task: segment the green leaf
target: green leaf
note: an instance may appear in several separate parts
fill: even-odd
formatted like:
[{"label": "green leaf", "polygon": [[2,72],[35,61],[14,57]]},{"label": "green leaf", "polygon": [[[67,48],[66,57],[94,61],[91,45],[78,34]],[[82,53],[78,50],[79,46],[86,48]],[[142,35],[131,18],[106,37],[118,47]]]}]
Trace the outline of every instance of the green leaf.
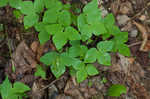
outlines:
[{"label": "green leaf", "polygon": [[45,23],[56,23],[58,18],[58,12],[54,11],[56,10],[48,9],[50,10],[45,11],[43,19],[44,24]]},{"label": "green leaf", "polygon": [[97,45],[98,50],[99,50],[103,52],[105,52],[112,51],[114,43],[111,41],[100,41]]},{"label": "green leaf", "polygon": [[61,49],[67,42],[69,40],[80,40],[80,36],[78,32],[76,32],[78,31],[73,28],[69,26],[69,27],[66,28],[64,32],[60,31],[58,32],[56,31],[61,29],[63,29],[58,27],[57,29],[56,27],[52,29],[47,27],[47,32],[49,30],[50,32],[50,29],[55,32],[57,32],[54,36],[53,37],[53,41],[57,49]]},{"label": "green leaf", "polygon": [[85,18],[84,14],[80,14],[77,19],[78,27],[80,31],[82,30],[83,26],[87,24],[86,22],[86,18]]},{"label": "green leaf", "polygon": [[91,64],[89,64],[86,66],[86,70],[88,74],[88,75],[93,76],[99,74],[99,73],[95,66]]},{"label": "green leaf", "polygon": [[39,32],[38,36],[40,43],[40,44],[44,44],[45,43],[49,40],[50,40],[50,36],[47,32],[43,30],[44,31]]},{"label": "green leaf", "polygon": [[71,16],[69,11],[65,10],[61,11],[58,17],[58,21],[60,25],[61,24],[64,26],[69,26],[71,23]]},{"label": "green leaf", "polygon": [[[21,94],[14,94],[13,91],[10,91],[10,94],[9,97],[7,99],[9,99],[10,98],[10,99],[18,99],[18,97],[21,97]],[[11,98],[10,97],[11,97]],[[19,98],[20,99],[20,98]]]},{"label": "green leaf", "polygon": [[76,57],[80,56],[80,46],[73,46],[69,48],[69,56],[74,57]]},{"label": "green leaf", "polygon": [[39,13],[43,11],[44,9],[44,0],[35,0],[34,2],[34,6],[35,12]]},{"label": "green leaf", "polygon": [[111,57],[109,53],[100,52],[99,50],[99,53],[97,57],[99,63],[103,65],[110,66],[111,64]]},{"label": "green leaf", "polygon": [[82,61],[78,60],[76,60],[73,65],[73,68],[76,70],[84,70],[85,69],[85,65]]},{"label": "green leaf", "polygon": [[51,69],[52,73],[54,74],[56,78],[59,78],[65,71],[65,67],[61,62],[60,64],[60,59],[59,58],[57,59],[56,60],[54,64],[52,64]]},{"label": "green leaf", "polygon": [[3,7],[7,5],[8,4],[8,0],[0,0],[0,7]]},{"label": "green leaf", "polygon": [[127,90],[125,86],[118,84],[114,85],[112,85],[108,90],[108,96],[120,96],[121,94],[126,93]]},{"label": "green leaf", "polygon": [[104,22],[106,25],[109,24],[113,26],[115,23],[115,19],[112,13],[108,14],[104,19]]},{"label": "green leaf", "polygon": [[37,76],[39,76],[43,78],[44,79],[46,79],[46,71],[44,71],[44,70],[39,64],[36,69],[37,69],[34,75]]},{"label": "green leaf", "polygon": [[33,14],[25,16],[24,17],[24,25],[26,29],[27,29],[33,26],[37,23],[38,23],[39,17],[37,14]]},{"label": "green leaf", "polygon": [[19,9],[20,9],[20,5],[22,2],[22,0],[9,0],[9,5],[14,8]]},{"label": "green leaf", "polygon": [[68,35],[68,39],[71,40],[80,40],[81,39],[80,35],[77,30],[70,26],[68,26],[68,28],[67,26],[65,30],[67,37]]},{"label": "green leaf", "polygon": [[69,42],[72,46],[76,46],[80,45],[80,40],[73,40]]},{"label": "green leaf", "polygon": [[80,49],[81,47],[80,56],[84,58],[86,54],[86,53],[88,50],[87,46],[83,45],[82,46],[81,44]]},{"label": "green leaf", "polygon": [[102,36],[104,40],[105,40],[110,37],[111,37],[111,35],[115,36],[119,33],[121,32],[119,28],[117,26],[113,25],[109,22],[106,24],[105,22],[105,28],[107,29],[107,33],[103,34],[103,36]]},{"label": "green leaf", "polygon": [[85,69],[77,71],[76,75],[77,79],[78,84],[79,83],[85,80],[86,79],[88,75]]},{"label": "green leaf", "polygon": [[63,28],[64,29],[60,24],[52,24],[50,25],[46,25],[45,28],[48,33],[53,35],[54,34],[61,32],[63,32]]},{"label": "green leaf", "polygon": [[74,76],[75,78],[76,74],[76,70],[72,68],[70,68],[69,72],[71,76]]},{"label": "green leaf", "polygon": [[13,15],[18,19],[22,16],[22,12],[21,14],[20,10],[13,10]]},{"label": "green leaf", "polygon": [[73,57],[77,57],[80,56],[84,57],[88,49],[86,46],[82,45],[76,45],[69,48],[69,56]]},{"label": "green leaf", "polygon": [[7,76],[4,81],[0,86],[0,91],[2,98],[3,99],[9,99],[9,96],[10,90],[12,87],[12,86],[8,78],[8,76]]},{"label": "green leaf", "polygon": [[20,3],[20,10],[23,14],[28,15],[33,15],[31,14],[35,13],[34,6],[33,7],[33,2],[31,1],[24,1]]},{"label": "green leaf", "polygon": [[44,31],[42,30],[46,28],[44,27],[48,24],[42,22],[39,22],[33,26],[35,27],[36,31],[41,32],[39,31]]},{"label": "green leaf", "polygon": [[25,92],[30,90],[30,88],[26,85],[23,83],[19,82],[15,82],[13,85],[13,87],[11,91],[15,94],[16,93],[17,94],[21,94]]},{"label": "green leaf", "polygon": [[103,23],[99,22],[96,22],[92,24],[93,33],[97,36],[101,34],[103,34],[107,33],[107,31]]},{"label": "green leaf", "polygon": [[92,48],[88,50],[85,56],[84,61],[86,63],[94,63],[96,61],[97,57],[97,55],[98,53],[96,48]]},{"label": "green leaf", "polygon": [[96,0],[92,0],[91,2],[86,5],[83,9],[83,12],[86,13],[92,12],[96,9],[98,9],[98,1]]},{"label": "green leaf", "polygon": [[62,53],[60,56],[60,62],[66,66],[72,66],[76,60],[75,58],[70,57],[68,53]]},{"label": "green leaf", "polygon": [[67,42],[67,36],[66,38],[64,32],[58,32],[60,33],[56,33],[53,37],[52,39],[54,44],[55,44],[55,45],[57,49],[58,50],[62,48]]},{"label": "green leaf", "polygon": [[47,65],[51,65],[56,59],[58,57],[58,53],[57,53],[53,51],[53,52],[46,53],[45,55],[40,58],[40,61]]},{"label": "green leaf", "polygon": [[128,41],[128,32],[119,32],[121,33],[117,33],[113,36],[115,36],[114,40],[115,38],[115,41],[120,43],[120,42],[124,43]]},{"label": "green leaf", "polygon": [[97,7],[97,9],[94,10],[95,9],[91,9],[93,10],[95,11],[89,12],[86,14],[87,23],[90,24],[96,23],[102,20],[101,19],[100,11]]},{"label": "green leaf", "polygon": [[[119,28],[120,27],[118,27],[114,25],[106,24],[108,25],[105,25],[109,33],[113,35],[113,36],[117,36],[117,35],[121,34],[121,32]],[[129,34],[124,34],[127,35]]]},{"label": "green leaf", "polygon": [[64,4],[63,7],[64,10],[69,10],[71,7],[71,5],[69,4]]},{"label": "green leaf", "polygon": [[120,44],[119,46],[118,44],[118,49],[119,53],[125,56],[130,56],[131,55],[129,47],[125,44]]},{"label": "green leaf", "polygon": [[57,12],[62,9],[63,5],[62,4],[59,0],[44,0],[44,5],[45,3],[46,8],[54,10]]},{"label": "green leaf", "polygon": [[93,30],[92,27],[91,27],[87,24],[86,19],[84,15],[85,14],[80,14],[78,17],[77,22],[78,28],[81,33],[82,39],[84,41],[90,38],[92,35]]}]

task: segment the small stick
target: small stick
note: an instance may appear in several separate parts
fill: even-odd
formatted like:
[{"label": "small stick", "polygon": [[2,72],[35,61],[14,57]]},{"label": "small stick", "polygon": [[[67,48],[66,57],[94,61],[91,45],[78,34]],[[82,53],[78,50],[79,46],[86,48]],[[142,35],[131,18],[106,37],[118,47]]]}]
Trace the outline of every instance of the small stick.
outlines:
[{"label": "small stick", "polygon": [[51,86],[55,83],[61,79],[65,78],[64,77],[63,75],[62,77],[53,81],[49,84],[40,90],[38,91],[42,92],[41,91],[46,89]]},{"label": "small stick", "polygon": [[130,47],[138,45],[142,43],[142,41],[138,41],[140,42],[131,43],[133,44],[128,45],[128,47]]}]

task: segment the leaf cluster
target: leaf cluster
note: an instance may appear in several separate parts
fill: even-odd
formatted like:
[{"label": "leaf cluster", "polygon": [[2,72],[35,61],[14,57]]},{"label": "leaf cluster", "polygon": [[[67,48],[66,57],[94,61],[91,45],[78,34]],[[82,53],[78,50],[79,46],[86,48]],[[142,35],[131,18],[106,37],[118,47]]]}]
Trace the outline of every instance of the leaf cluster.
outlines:
[{"label": "leaf cluster", "polygon": [[[47,10],[45,11],[42,22],[40,22],[35,26],[36,30],[40,32],[39,37],[41,44],[45,43],[45,42],[51,38],[48,37],[52,36],[52,40],[58,51],[50,52],[41,57],[41,62],[45,64],[50,67],[52,72],[55,76],[57,78],[58,78],[66,71],[66,67],[70,69],[70,74],[76,76],[78,82],[82,82],[84,80],[89,76],[98,74],[99,73],[97,69],[93,65],[93,63],[98,62],[98,63],[106,66],[110,66],[111,64],[111,59],[110,52],[118,52],[126,56],[130,56],[130,51],[125,42],[127,42],[128,38],[128,33],[126,32],[121,32],[117,26],[115,26],[115,20],[113,15],[109,14],[104,18],[101,17],[101,11],[99,10],[97,0],[93,0],[89,3],[83,8],[83,12],[79,15],[77,16],[76,20],[72,17],[72,13],[70,11],[71,8],[67,5],[63,5],[62,3],[56,0],[55,2],[57,2],[55,8],[53,8],[53,3],[46,5]],[[85,42],[89,41],[92,37],[94,35],[97,37],[102,38],[103,40],[97,43],[97,47],[95,48],[90,48],[85,44],[83,45],[79,42]],[[64,49],[64,44],[65,46],[68,42],[72,46],[65,48],[65,52],[62,52],[62,49]],[[74,24],[73,21],[76,21],[77,24]],[[92,74],[88,72],[90,72],[91,70]],[[110,39],[108,38],[113,37]]]},{"label": "leaf cluster", "polygon": [[[115,24],[115,20],[114,16],[110,12],[106,17],[102,18],[100,9],[98,7],[98,0],[93,0],[84,6],[80,11],[79,15],[73,14],[72,5],[68,4],[64,4],[58,0],[36,0],[32,1],[12,0],[0,0],[0,7],[6,6],[8,3],[12,7],[20,11],[24,16],[24,26],[27,30],[33,26],[38,33],[38,37],[41,44],[45,43],[51,39],[57,50],[49,52],[44,55],[40,58],[40,61],[50,68],[55,77],[58,78],[65,72],[67,68],[70,70],[70,75],[77,77],[77,82],[79,83],[85,80],[89,76],[93,76],[99,74],[99,70],[92,64],[96,62],[105,66],[111,66],[111,57],[110,52],[118,52],[125,56],[130,56],[130,51],[127,45],[125,44],[128,40],[128,33],[120,31],[120,30]],[[38,66],[35,76],[40,76],[45,79],[46,78],[46,74],[41,66]],[[97,38],[99,42],[94,43],[96,47],[90,47],[87,45],[93,42],[92,38],[93,36]],[[18,12],[13,12],[18,16],[19,16]],[[114,88],[113,86],[110,90],[113,90]],[[10,89],[14,89],[11,86]],[[110,91],[110,95],[112,95],[111,91]]]},{"label": "leaf cluster", "polygon": [[28,96],[24,93],[30,90],[30,88],[26,85],[20,82],[16,82],[12,85],[9,80],[7,76],[4,81],[0,86],[0,93],[2,97],[2,99],[23,99],[21,98],[26,97]]},{"label": "leaf cluster", "polygon": [[[34,2],[30,1],[15,0],[11,3],[12,0],[5,0],[5,2],[2,0],[0,3],[1,7],[9,3],[13,7],[20,10],[21,13],[24,14],[24,27],[29,28],[33,26],[39,33],[38,35],[40,43],[43,44],[51,39],[56,47],[57,51],[47,53],[41,57],[41,62],[42,62],[51,68],[52,73],[58,78],[66,71],[66,67],[70,69],[70,73],[75,75],[77,78],[77,82],[81,82],[89,76],[98,74],[98,70],[92,64],[96,62],[103,65],[107,66],[111,66],[111,59],[110,52],[118,52],[126,56],[130,56],[130,51],[125,43],[128,39],[128,32],[121,32],[117,26],[115,26],[115,19],[113,15],[109,14],[104,18],[101,17],[101,12],[99,8],[98,9],[98,4],[97,0],[93,0],[84,7],[79,15],[74,15],[71,11],[71,4],[63,4],[58,0],[35,0]],[[102,40],[96,44],[96,48],[89,48],[86,44],[82,44],[79,42],[85,42],[90,41],[93,35],[98,38],[102,38]],[[37,70],[36,76],[42,76],[42,78],[45,78],[44,74],[45,75],[39,66]],[[70,42],[70,47],[63,47]],[[91,73],[89,73],[91,69]]]}]

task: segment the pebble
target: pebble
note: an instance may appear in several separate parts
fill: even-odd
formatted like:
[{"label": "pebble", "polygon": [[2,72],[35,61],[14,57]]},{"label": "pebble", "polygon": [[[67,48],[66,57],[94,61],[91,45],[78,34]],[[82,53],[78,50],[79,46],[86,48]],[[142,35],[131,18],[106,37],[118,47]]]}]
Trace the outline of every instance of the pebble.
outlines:
[{"label": "pebble", "polygon": [[117,19],[119,26],[124,25],[125,25],[130,18],[126,15],[119,15],[118,14]]},{"label": "pebble", "polygon": [[108,11],[103,7],[100,8],[101,12],[101,16],[104,17],[108,14]]},{"label": "pebble", "polygon": [[136,37],[138,35],[138,31],[136,29],[132,29],[134,30],[131,30],[130,34],[129,32],[130,37]]}]

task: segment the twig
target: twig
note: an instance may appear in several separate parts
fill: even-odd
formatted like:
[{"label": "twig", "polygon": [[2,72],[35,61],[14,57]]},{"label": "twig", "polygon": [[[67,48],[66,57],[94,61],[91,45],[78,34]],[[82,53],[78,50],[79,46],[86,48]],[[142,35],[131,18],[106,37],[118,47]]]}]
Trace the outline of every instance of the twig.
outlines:
[{"label": "twig", "polygon": [[150,2],[148,3],[147,3],[146,7],[144,7],[141,11],[136,14],[129,20],[128,21],[128,22],[133,20],[135,18],[139,16],[140,14],[141,16],[141,12],[142,14],[145,10],[146,9],[150,6]]},{"label": "twig", "polygon": [[138,41],[140,42],[136,42],[132,44],[128,45],[128,47],[132,47],[138,45],[142,43],[142,41]]},{"label": "twig", "polygon": [[43,88],[39,90],[40,92],[46,89],[51,86],[58,81],[64,78],[64,76],[62,76],[62,77],[53,81],[49,84]]}]

